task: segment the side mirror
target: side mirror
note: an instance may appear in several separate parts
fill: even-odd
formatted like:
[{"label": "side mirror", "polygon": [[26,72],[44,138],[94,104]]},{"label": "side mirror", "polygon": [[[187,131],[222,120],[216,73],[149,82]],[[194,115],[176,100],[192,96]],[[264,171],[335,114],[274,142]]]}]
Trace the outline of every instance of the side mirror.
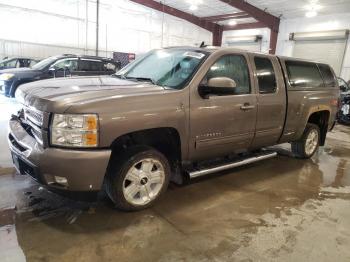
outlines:
[{"label": "side mirror", "polygon": [[344,86],[342,85],[341,84],[340,89],[342,92],[346,92],[347,90],[348,89]]},{"label": "side mirror", "polygon": [[236,82],[233,79],[225,77],[216,77],[208,80],[209,81],[205,84],[201,84],[199,87],[199,93],[202,97],[207,98],[209,97],[207,96],[211,94],[216,95],[231,95],[235,94],[235,89],[236,91],[237,86]]},{"label": "side mirror", "polygon": [[65,65],[64,70],[63,68],[64,73],[64,77],[72,75],[71,74],[70,69],[68,65]]},{"label": "side mirror", "polygon": [[48,70],[49,74],[55,77],[56,75],[56,70],[52,65]]}]

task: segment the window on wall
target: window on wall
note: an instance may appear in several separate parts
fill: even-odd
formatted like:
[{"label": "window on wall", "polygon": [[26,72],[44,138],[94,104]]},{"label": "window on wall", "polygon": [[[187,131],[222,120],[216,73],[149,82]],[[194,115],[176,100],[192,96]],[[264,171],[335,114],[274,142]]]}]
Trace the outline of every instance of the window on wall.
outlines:
[{"label": "window on wall", "polygon": [[249,71],[248,67],[247,62],[244,56],[240,55],[227,55],[220,58],[216,63],[212,65],[207,74],[206,80],[217,77],[225,77],[233,79],[236,83],[237,87],[235,89],[235,94],[246,94],[250,93],[250,82]]},{"label": "window on wall", "polygon": [[275,73],[272,62],[269,58],[257,57],[254,58],[256,69],[259,88],[259,93],[264,94],[275,93],[277,89],[277,85]]},{"label": "window on wall", "polygon": [[322,78],[318,67],[315,63],[299,61],[286,61],[287,73],[288,71],[289,80],[291,87],[298,88],[313,88],[324,87],[323,79]]},{"label": "window on wall", "polygon": [[325,64],[318,64],[320,70],[323,77],[324,83],[326,87],[335,87],[336,85],[336,79],[330,67],[331,66],[329,66]]}]

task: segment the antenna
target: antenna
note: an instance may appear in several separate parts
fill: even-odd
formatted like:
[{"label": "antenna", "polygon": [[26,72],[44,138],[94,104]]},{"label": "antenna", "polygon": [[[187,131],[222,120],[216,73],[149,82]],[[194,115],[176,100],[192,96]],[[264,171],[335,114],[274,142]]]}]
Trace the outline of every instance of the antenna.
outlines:
[{"label": "antenna", "polygon": [[202,48],[206,47],[205,42],[203,40],[200,45],[200,48]]}]

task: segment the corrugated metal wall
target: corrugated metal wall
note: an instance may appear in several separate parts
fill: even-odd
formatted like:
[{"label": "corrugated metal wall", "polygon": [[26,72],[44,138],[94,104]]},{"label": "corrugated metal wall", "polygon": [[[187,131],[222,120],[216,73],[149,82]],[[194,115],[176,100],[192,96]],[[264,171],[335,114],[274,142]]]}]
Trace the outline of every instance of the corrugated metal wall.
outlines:
[{"label": "corrugated metal wall", "polygon": [[[95,54],[96,33],[96,0],[0,0],[0,15],[1,19],[0,42],[0,58],[6,56],[27,56],[41,58],[62,53]],[[163,46],[184,45],[192,45],[202,41],[211,42],[212,34],[209,32],[183,20],[153,10],[133,3],[127,0],[100,0],[99,55],[112,57],[112,51],[143,53],[151,49]]]}]

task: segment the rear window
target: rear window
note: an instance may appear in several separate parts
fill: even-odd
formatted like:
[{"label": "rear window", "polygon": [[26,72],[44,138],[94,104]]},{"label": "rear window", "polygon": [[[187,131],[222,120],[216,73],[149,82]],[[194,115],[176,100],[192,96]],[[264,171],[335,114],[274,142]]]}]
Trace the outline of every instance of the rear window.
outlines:
[{"label": "rear window", "polygon": [[315,63],[298,61],[286,61],[286,65],[289,78],[289,80],[291,87],[298,88],[313,88],[324,87],[324,83],[317,65]]},{"label": "rear window", "polygon": [[323,77],[324,83],[326,87],[335,87],[336,85],[336,79],[332,72],[332,71],[328,65],[324,64],[318,64],[319,68]]},{"label": "rear window", "polygon": [[261,57],[255,57],[254,59],[256,67],[258,81],[259,87],[259,92],[262,94],[275,93],[277,88],[276,78],[274,70],[273,65],[270,59]]}]

